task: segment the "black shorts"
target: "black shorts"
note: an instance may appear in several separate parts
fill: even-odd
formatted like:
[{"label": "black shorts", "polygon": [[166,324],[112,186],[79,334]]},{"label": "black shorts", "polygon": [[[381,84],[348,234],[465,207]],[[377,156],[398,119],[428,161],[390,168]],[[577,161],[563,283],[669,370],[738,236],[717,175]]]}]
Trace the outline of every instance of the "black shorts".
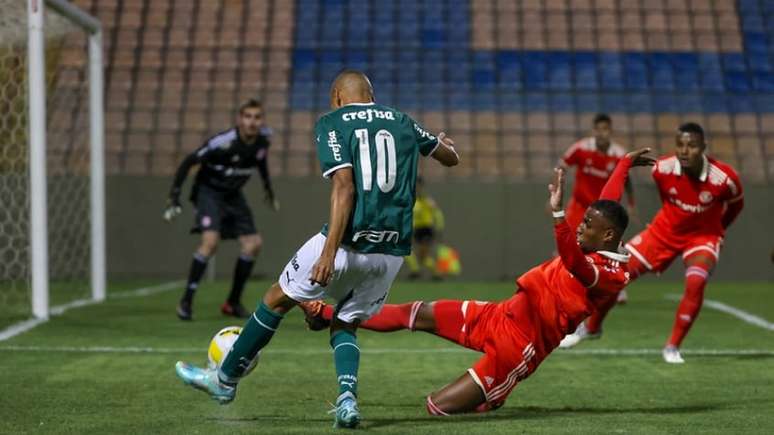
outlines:
[{"label": "black shorts", "polygon": [[231,192],[219,192],[205,186],[197,186],[194,202],[196,211],[194,224],[190,233],[200,233],[204,231],[219,231],[221,239],[234,239],[243,235],[249,235],[258,233],[254,224],[252,212],[241,191]]},{"label": "black shorts", "polygon": [[428,243],[433,241],[435,236],[433,228],[427,227],[420,227],[422,228],[417,228],[413,230],[413,237],[415,242],[422,243]]}]

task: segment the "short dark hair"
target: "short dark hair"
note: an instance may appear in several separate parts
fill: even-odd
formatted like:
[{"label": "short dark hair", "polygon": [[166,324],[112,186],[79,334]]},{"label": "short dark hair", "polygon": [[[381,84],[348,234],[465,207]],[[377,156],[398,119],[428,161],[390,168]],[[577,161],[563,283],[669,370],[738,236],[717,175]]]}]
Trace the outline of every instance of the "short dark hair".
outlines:
[{"label": "short dark hair", "polygon": [[705,140],[705,135],[704,130],[698,123],[692,122],[686,122],[679,126],[678,133],[692,133],[696,134],[700,136],[703,143]]},{"label": "short dark hair", "polygon": [[604,113],[598,113],[594,116],[593,120],[593,124],[595,127],[598,123],[605,122],[611,125],[612,125],[612,120],[610,116],[608,114]]},{"label": "short dark hair", "polygon": [[598,200],[593,202],[590,207],[600,212],[614,227],[621,236],[628,226],[629,220],[628,214],[626,210],[619,202],[610,200]]},{"label": "short dark hair", "polygon": [[262,104],[258,99],[252,98],[245,102],[240,105],[239,110],[240,115],[245,109],[252,108],[258,108],[262,109]]}]

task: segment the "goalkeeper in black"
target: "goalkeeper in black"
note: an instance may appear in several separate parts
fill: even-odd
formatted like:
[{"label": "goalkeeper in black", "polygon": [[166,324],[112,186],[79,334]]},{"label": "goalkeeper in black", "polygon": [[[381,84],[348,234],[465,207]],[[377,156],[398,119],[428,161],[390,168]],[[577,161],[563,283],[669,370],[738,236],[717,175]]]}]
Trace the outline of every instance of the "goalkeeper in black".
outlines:
[{"label": "goalkeeper in black", "polygon": [[195,223],[191,233],[201,233],[201,242],[193,257],[184,293],[177,307],[177,316],[182,320],[191,320],[193,296],[206,269],[209,258],[214,254],[220,239],[238,239],[240,244],[240,255],[235,266],[231,290],[227,299],[221,307],[222,314],[243,318],[249,317],[250,313],[241,303],[241,295],[262,245],[262,239],[255,227],[252,213],[241,189],[257,168],[263,180],[266,202],[276,211],[280,208],[272,188],[267,165],[270,131],[263,123],[263,111],[260,101],[251,99],[240,106],[236,126],[210,138],[199,148],[184,159],[177,170],[169,196],[164,218],[169,222],[181,212],[181,189],[190,169],[196,165],[200,165],[192,190],[190,198],[195,207]]}]

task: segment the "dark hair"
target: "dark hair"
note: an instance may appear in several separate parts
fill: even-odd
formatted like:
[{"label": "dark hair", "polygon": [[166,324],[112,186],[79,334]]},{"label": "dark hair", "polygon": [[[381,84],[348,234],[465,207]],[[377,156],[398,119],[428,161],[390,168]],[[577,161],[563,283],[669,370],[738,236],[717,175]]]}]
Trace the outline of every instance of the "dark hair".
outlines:
[{"label": "dark hair", "polygon": [[598,123],[605,122],[611,125],[612,125],[612,120],[610,116],[608,114],[604,113],[597,113],[593,119],[593,124],[595,127]]},{"label": "dark hair", "polygon": [[594,202],[589,206],[600,212],[614,227],[619,234],[623,234],[628,225],[629,221],[628,213],[625,209],[619,202],[610,200],[598,200]]},{"label": "dark hair", "polygon": [[240,115],[245,109],[252,108],[262,108],[262,103],[258,100],[254,98],[252,98],[240,105],[239,110]]},{"label": "dark hair", "polygon": [[705,136],[703,128],[697,123],[693,122],[686,122],[679,126],[678,133],[693,133],[699,135],[701,138],[702,142],[704,142]]}]

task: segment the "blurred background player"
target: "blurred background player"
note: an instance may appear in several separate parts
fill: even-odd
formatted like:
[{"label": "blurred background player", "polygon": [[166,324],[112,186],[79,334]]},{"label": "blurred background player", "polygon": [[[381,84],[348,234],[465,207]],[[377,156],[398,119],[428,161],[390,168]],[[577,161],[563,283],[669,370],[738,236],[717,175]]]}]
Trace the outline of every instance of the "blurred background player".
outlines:
[{"label": "blurred background player", "polygon": [[238,238],[240,245],[240,253],[235,266],[231,290],[221,309],[223,314],[243,318],[248,317],[250,313],[241,305],[241,295],[262,245],[262,238],[256,231],[251,210],[241,190],[257,167],[263,181],[266,202],[276,211],[280,208],[272,188],[267,163],[270,129],[264,125],[262,105],[259,101],[251,99],[240,106],[236,126],[211,137],[199,148],[184,159],[177,170],[169,196],[167,209],[163,215],[169,222],[181,212],[181,189],[190,169],[197,164],[201,166],[196,175],[190,198],[195,207],[195,223],[191,233],[201,233],[201,242],[193,256],[184,293],[177,307],[177,316],[182,320],[191,320],[194,294],[206,269],[208,261],[214,254],[220,240]]},{"label": "blurred background player", "polygon": [[299,303],[330,297],[339,302],[330,329],[339,393],[336,403],[335,424],[339,427],[355,428],[361,419],[357,401],[357,388],[360,353],[355,334],[358,325],[380,310],[405,257],[411,251],[412,219],[418,155],[431,156],[445,166],[456,166],[459,159],[452,142],[441,133],[437,138],[428,133],[407,115],[390,107],[375,104],[371,82],[361,71],[346,70],[337,76],[331,89],[331,111],[320,118],[315,127],[318,154],[323,176],[333,180],[329,223],[302,246],[286,266],[278,280],[265,294],[262,301],[243,329],[219,370],[203,369],[179,361],[176,367],[178,375],[186,383],[207,392],[222,404],[234,400],[238,382],[260,350],[268,344],[285,313]]},{"label": "blurred background player", "polygon": [[[566,217],[569,226],[573,229],[577,228],[590,204],[598,198],[606,182],[620,159],[625,153],[625,148],[611,140],[612,132],[612,120],[610,116],[604,113],[598,113],[593,119],[592,136],[581,139],[572,145],[565,153],[560,160],[559,165],[565,168],[575,167],[575,179],[571,197],[567,204]],[[631,182],[628,178],[625,187],[627,195],[627,210],[632,221],[636,222],[637,218],[633,189]],[[618,303],[626,303],[627,295],[625,290],[618,295]]]},{"label": "blurred background player", "polygon": [[[668,363],[684,363],[679,348],[701,309],[705,286],[710,275],[717,263],[725,232],[741,212],[744,203],[742,187],[739,177],[732,167],[705,154],[706,146],[704,129],[696,123],[685,123],[679,127],[676,136],[674,155],[661,158],[654,167],[652,173],[662,201],[662,206],[646,229],[630,240],[625,246],[632,256],[629,268],[633,280],[647,272],[660,273],[667,269],[674,259],[681,255],[685,268],[685,287],[683,296],[678,308],[671,335],[662,352],[663,359]],[[573,334],[567,337],[562,347],[571,347],[582,339],[600,337],[603,318],[615,303],[609,301]]]},{"label": "blurred background player", "polygon": [[[363,328],[383,332],[407,329],[428,332],[484,354],[468,371],[455,381],[427,397],[426,406],[429,413],[438,416],[476,411],[483,412],[499,408],[516,385],[536,370],[539,365],[557,346],[562,338],[585,318],[599,302],[613,298],[630,280],[625,266],[630,256],[618,251],[628,220],[626,211],[618,202],[630,167],[652,165],[655,160],[642,156],[650,150],[644,149],[625,155],[598,200],[593,202],[576,231],[567,224],[562,206],[564,168],[557,168],[557,180],[549,188],[558,256],[539,265],[518,278],[516,292],[510,299],[497,303],[476,301],[444,300],[427,303],[419,301],[398,305],[388,304],[376,315],[362,324]],[[334,315],[333,307],[317,301],[303,305],[311,329],[322,329]]]},{"label": "blurred background player", "polygon": [[435,251],[436,242],[444,228],[445,221],[443,213],[434,200],[426,192],[422,178],[418,176],[416,186],[416,198],[413,210],[413,238],[412,253],[405,259],[410,272],[409,279],[417,279],[421,277],[422,268],[428,270],[432,275],[433,279],[440,279],[441,277],[436,268]]}]

